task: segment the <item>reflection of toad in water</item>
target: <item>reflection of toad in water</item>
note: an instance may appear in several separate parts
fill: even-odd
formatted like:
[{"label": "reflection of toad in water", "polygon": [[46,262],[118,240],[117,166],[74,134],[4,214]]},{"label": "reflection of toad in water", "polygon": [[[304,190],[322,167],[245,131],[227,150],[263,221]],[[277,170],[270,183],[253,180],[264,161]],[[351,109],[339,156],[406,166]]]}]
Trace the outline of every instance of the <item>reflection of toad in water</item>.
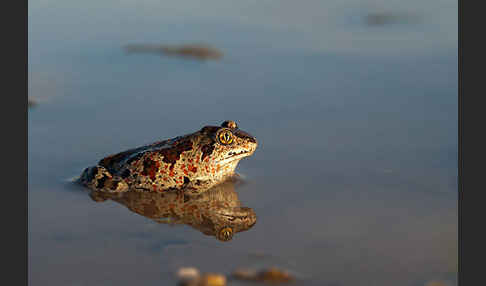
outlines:
[{"label": "reflection of toad in water", "polygon": [[130,210],[160,223],[175,224],[185,224],[197,229],[205,234],[214,236],[221,241],[230,241],[235,233],[250,229],[256,222],[256,215],[252,208],[240,206],[240,202],[237,194],[234,189],[236,180],[229,180],[199,195],[188,195],[181,192],[168,192],[164,193],[142,192],[131,191],[122,193],[109,193],[92,191],[90,195],[93,200],[97,202],[101,202],[110,199],[124,205]]}]

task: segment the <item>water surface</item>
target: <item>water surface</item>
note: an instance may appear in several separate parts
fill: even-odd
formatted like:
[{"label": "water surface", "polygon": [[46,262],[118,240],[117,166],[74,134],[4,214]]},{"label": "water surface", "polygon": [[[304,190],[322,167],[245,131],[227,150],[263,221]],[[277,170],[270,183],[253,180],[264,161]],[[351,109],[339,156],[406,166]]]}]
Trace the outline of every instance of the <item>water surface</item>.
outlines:
[{"label": "water surface", "polygon": [[[29,111],[28,133],[29,209],[29,285],[174,285],[174,273],[180,266],[193,266],[205,271],[229,274],[234,268],[277,266],[288,269],[303,279],[302,285],[423,285],[434,279],[456,284],[457,266],[457,1],[444,0],[416,1],[233,1],[186,1],[179,3],[152,1],[90,1],[29,0],[29,94],[40,102]],[[242,160],[237,170],[246,177],[246,183],[236,189],[243,205],[253,208],[258,218],[255,225],[226,244],[186,226],[160,225],[114,202],[94,203],[85,190],[69,183],[69,179],[110,153],[193,132],[205,125],[217,125],[225,120],[236,120],[241,128],[258,138],[260,145],[253,157]],[[130,43],[175,44],[205,42],[225,52],[220,61],[201,61],[150,54],[126,54],[122,47]],[[378,25],[368,25],[365,17],[379,13],[395,13],[414,16]]]}]

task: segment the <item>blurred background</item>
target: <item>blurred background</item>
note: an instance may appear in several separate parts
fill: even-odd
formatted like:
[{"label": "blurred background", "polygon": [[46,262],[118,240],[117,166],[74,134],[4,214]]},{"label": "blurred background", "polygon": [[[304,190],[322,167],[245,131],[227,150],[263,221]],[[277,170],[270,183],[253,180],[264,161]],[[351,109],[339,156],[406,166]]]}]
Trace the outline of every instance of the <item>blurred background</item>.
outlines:
[{"label": "blurred background", "polygon": [[[175,285],[174,271],[183,266],[193,266],[205,271],[228,273],[236,268],[276,266],[290,270],[305,285],[427,285],[455,285],[457,278],[457,167],[458,13],[457,0],[408,1],[384,0],[221,1],[89,0],[82,1],[28,0],[28,71],[29,97],[37,103],[28,113],[29,255],[29,285]],[[236,190],[243,205],[253,208],[258,218],[255,227],[237,234],[231,242],[222,243],[187,226],[159,225],[113,202],[96,204],[82,188],[76,188],[68,181],[108,154],[200,130],[205,125],[220,125],[225,120],[235,120],[240,128],[255,136],[261,144],[254,155],[241,161],[237,170],[248,182]],[[126,45],[180,45],[198,43],[210,45],[223,56],[214,60],[157,53],[126,53]]]}]

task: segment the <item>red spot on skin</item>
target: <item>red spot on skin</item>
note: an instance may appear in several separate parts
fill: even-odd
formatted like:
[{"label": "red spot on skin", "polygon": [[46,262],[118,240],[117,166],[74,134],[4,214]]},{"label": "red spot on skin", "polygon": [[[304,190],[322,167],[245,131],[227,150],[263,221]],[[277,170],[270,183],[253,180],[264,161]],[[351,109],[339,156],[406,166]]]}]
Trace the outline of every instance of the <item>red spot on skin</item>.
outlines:
[{"label": "red spot on skin", "polygon": [[205,158],[209,158],[209,157],[212,153],[214,151],[215,147],[214,145],[209,144],[201,147],[202,155],[201,154],[201,159],[204,160]]},{"label": "red spot on skin", "polygon": [[188,175],[188,171],[187,170],[183,170],[184,173],[187,177]]},{"label": "red spot on skin", "polygon": [[187,139],[182,139],[173,143],[173,147],[167,149],[163,149],[157,152],[163,156],[163,157],[162,161],[168,164],[171,164],[171,167],[176,164],[177,161],[181,159],[181,155],[183,152],[192,150],[192,141]]},{"label": "red spot on skin", "polygon": [[182,179],[182,176],[179,176],[179,179]]},{"label": "red spot on skin", "polygon": [[209,169],[207,165],[205,168],[207,173],[209,173]]},{"label": "red spot on skin", "polygon": [[191,163],[192,163],[193,160],[192,159],[188,159],[188,162]]},{"label": "red spot on skin", "polygon": [[198,172],[197,171],[197,167],[196,167],[193,165],[189,165],[188,167],[189,171],[193,172],[194,173]]},{"label": "red spot on skin", "polygon": [[174,175],[173,165],[171,165],[169,175],[170,177],[174,177],[175,173]]},{"label": "red spot on skin", "polygon": [[147,176],[153,181],[155,180],[155,177],[157,173],[160,166],[160,163],[156,161],[152,160],[148,158],[149,159],[144,160],[143,165],[143,170],[141,173],[142,175]]}]

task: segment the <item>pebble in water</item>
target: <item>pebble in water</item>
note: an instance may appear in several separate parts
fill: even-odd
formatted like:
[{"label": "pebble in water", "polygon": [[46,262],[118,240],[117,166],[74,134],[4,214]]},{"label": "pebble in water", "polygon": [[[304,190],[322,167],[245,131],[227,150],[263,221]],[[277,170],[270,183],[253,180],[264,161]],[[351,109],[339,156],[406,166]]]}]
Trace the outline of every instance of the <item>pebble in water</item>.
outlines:
[{"label": "pebble in water", "polygon": [[277,267],[270,267],[272,268],[265,269],[258,272],[253,270],[245,269],[238,269],[234,271],[232,275],[235,279],[244,280],[257,281],[264,282],[279,283],[290,282],[294,280],[294,277],[286,271],[278,269]]},{"label": "pebble in water", "polygon": [[151,53],[164,54],[174,56],[179,56],[191,58],[201,60],[218,60],[223,57],[223,53],[219,50],[215,48],[205,44],[197,44],[175,45],[168,45],[146,44],[129,44],[124,47],[125,51],[129,53]]},{"label": "pebble in water", "polygon": [[201,275],[198,269],[191,267],[184,267],[179,269],[176,276],[179,280],[178,286],[226,286],[226,278],[224,275],[215,273],[205,273]]}]

